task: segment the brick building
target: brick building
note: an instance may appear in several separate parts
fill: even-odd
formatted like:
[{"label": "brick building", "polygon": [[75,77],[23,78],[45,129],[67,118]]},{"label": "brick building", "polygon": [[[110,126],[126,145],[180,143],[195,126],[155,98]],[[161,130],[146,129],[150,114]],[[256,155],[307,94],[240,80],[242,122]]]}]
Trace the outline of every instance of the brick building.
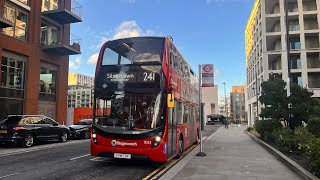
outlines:
[{"label": "brick building", "polygon": [[82,22],[81,15],[82,7],[74,1],[68,0],[0,0],[0,64],[1,68],[0,81],[0,119],[9,114],[43,114],[53,118],[61,123],[65,122],[67,113],[68,68],[69,60],[69,55],[80,54],[80,39],[70,36],[70,23]]}]

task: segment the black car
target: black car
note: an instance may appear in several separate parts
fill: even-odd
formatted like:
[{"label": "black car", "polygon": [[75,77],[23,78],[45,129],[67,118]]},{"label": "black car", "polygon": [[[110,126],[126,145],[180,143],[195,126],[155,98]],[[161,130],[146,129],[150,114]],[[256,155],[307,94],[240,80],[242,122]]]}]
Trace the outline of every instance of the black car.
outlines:
[{"label": "black car", "polygon": [[85,119],[81,120],[75,124],[70,126],[69,128],[70,130],[70,137],[73,138],[78,138],[89,139],[91,136],[91,130],[92,120],[88,119]]},{"label": "black car", "polygon": [[11,143],[20,144],[24,147],[30,147],[34,145],[36,141],[49,140],[53,140],[57,139],[61,142],[66,142],[69,134],[69,130],[66,126],[62,125],[50,118],[42,115],[10,115],[0,122],[0,143]]}]

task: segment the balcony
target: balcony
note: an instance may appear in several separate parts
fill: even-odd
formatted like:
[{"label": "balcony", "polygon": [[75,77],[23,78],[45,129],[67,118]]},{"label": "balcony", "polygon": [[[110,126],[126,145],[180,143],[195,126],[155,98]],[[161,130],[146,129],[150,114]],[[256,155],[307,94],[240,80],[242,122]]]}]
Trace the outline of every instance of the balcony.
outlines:
[{"label": "balcony", "polygon": [[14,25],[14,17],[10,16],[9,11],[9,7],[5,6],[5,0],[0,0],[0,28],[2,28],[13,27]]},{"label": "balcony", "polygon": [[317,4],[316,0],[305,0],[301,3],[303,3],[303,10],[306,11],[316,11],[317,9]]},{"label": "balcony", "polygon": [[314,30],[318,29],[318,21],[317,16],[316,14],[312,14],[310,15],[304,15],[304,24],[305,30]]},{"label": "balcony", "polygon": [[281,51],[282,49],[281,39],[281,35],[277,35],[275,36],[267,36],[267,51]]},{"label": "balcony", "polygon": [[82,17],[81,19],[82,13],[82,6],[75,1],[73,0],[71,2],[71,6],[69,9],[67,3],[71,1],[61,0],[48,0],[44,1],[44,0],[42,2],[42,14],[43,16],[52,20],[60,24],[69,24],[73,23],[82,22]]},{"label": "balcony", "polygon": [[269,70],[281,70],[282,68],[281,57],[280,53],[279,55],[269,55],[269,59],[268,57],[269,61],[268,66],[269,66]]},{"label": "balcony", "polygon": [[318,72],[309,72],[308,75],[308,87],[311,88],[320,88],[320,73]]},{"label": "balcony", "polygon": [[320,68],[320,54],[316,52],[311,53],[313,52],[309,53],[307,53],[307,64],[308,68]]},{"label": "balcony", "polygon": [[265,4],[266,9],[264,10],[266,10],[266,14],[276,14],[280,13],[280,11],[279,0],[268,0],[270,1],[266,1],[266,6]]},{"label": "balcony", "polygon": [[71,35],[70,40],[68,43],[63,42],[58,40],[57,34],[55,34],[55,31],[53,31],[46,33],[46,31],[42,31],[41,38],[41,46],[43,50],[43,51],[59,56],[70,55],[81,54],[80,47],[80,43],[81,39],[78,37],[74,35]]},{"label": "balcony", "polygon": [[305,36],[305,43],[306,49],[319,49],[319,33],[306,33]]}]

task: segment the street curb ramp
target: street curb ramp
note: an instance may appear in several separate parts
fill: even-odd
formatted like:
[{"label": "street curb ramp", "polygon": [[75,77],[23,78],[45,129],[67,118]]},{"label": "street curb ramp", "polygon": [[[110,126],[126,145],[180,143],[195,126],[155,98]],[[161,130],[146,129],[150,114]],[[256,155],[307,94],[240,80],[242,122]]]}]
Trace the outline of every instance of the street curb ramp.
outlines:
[{"label": "street curb ramp", "polygon": [[273,147],[266,143],[261,140],[250,133],[246,131],[244,132],[248,135],[259,144],[267,150],[267,151],[275,156],[283,163],[289,168],[301,177],[302,179],[307,180],[320,180],[319,178],[318,178],[314,175],[292,160],[288,157]]}]

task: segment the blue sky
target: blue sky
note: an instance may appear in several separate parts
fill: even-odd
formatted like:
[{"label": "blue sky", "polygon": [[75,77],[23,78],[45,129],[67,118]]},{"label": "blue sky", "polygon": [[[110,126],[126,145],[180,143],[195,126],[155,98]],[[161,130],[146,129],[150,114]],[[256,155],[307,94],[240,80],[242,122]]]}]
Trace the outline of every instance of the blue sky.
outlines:
[{"label": "blue sky", "polygon": [[69,66],[71,72],[79,73],[93,76],[95,68],[96,58],[102,43],[108,40],[121,37],[142,35],[168,36],[172,36],[175,44],[194,70],[198,72],[197,67],[198,64],[214,64],[215,68],[215,82],[219,87],[219,96],[224,95],[223,82],[227,83],[227,93],[230,92],[232,85],[244,85],[246,76],[245,69],[245,52],[244,31],[254,0],[77,0],[83,7],[83,23],[72,24],[72,33],[80,37],[82,40],[81,49],[83,54],[75,56],[71,56]]}]

